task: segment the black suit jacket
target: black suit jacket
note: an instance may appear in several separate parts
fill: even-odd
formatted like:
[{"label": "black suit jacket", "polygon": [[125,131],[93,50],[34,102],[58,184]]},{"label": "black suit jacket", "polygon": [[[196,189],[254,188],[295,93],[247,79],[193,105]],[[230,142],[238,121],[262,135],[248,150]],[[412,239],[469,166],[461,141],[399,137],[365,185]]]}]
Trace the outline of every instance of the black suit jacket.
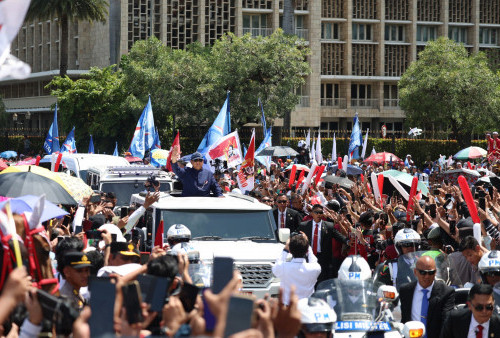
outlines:
[{"label": "black suit jacket", "polygon": [[[448,317],[441,332],[441,338],[456,338],[467,337],[472,316],[472,312],[467,308],[453,310]],[[500,318],[497,314],[493,313],[489,323],[488,338],[496,338],[500,337]]]},{"label": "black suit jacket", "polygon": [[[298,228],[300,224],[301,220],[299,213],[291,208],[287,207],[286,212],[285,218],[285,222],[286,228],[289,228],[291,232],[296,231],[297,231]],[[279,218],[279,213],[277,208],[276,207],[273,211],[273,213],[274,219],[277,227],[279,227],[279,223],[278,216]]]},{"label": "black suit jacket", "polygon": [[[429,300],[429,306],[427,316],[427,324],[426,326],[427,338],[439,338],[442,327],[445,320],[449,313],[454,308],[455,292],[454,288],[448,286],[441,281],[437,280],[434,283]],[[417,282],[415,281],[401,286],[400,291],[401,309],[402,317],[401,322],[405,323],[412,320],[411,314],[413,298]]]},{"label": "black suit jacket", "polygon": [[[332,243],[333,239],[345,244],[349,243],[348,239],[335,229],[333,223],[324,221],[321,222],[321,242],[320,244],[321,252],[317,254],[318,262],[322,269],[320,276],[318,278],[318,282],[326,279],[333,278],[334,274],[332,270],[335,265],[333,265],[333,258]],[[313,220],[302,222],[298,230],[305,233],[310,244],[312,240],[313,230]]]}]

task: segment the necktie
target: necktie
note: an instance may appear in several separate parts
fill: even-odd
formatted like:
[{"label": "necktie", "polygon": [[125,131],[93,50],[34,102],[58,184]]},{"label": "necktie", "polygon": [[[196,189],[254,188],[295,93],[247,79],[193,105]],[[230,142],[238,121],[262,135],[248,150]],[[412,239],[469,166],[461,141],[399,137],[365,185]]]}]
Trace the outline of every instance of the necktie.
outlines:
[{"label": "necktie", "polygon": [[281,224],[280,226],[281,228],[285,228],[285,212],[282,212],[281,215]]},{"label": "necktie", "polygon": [[319,227],[317,223],[316,222],[313,237],[313,252],[316,256],[317,253],[317,249],[318,235],[318,229]]},{"label": "necktie", "polygon": [[483,338],[483,327],[482,325],[478,325],[475,332],[476,332],[476,338]]},{"label": "necktie", "polygon": [[420,320],[425,326],[427,322],[427,315],[429,304],[429,302],[427,296],[429,290],[425,289],[422,289],[423,296],[421,306],[421,320]]}]

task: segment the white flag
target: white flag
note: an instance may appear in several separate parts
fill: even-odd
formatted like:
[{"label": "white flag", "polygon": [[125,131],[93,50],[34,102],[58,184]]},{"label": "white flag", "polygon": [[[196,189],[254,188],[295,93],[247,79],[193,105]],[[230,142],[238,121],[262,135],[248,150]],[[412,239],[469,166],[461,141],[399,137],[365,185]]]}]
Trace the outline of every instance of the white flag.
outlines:
[{"label": "white flag", "polygon": [[336,141],[336,137],[335,132],[333,138],[332,155],[332,162],[337,160],[337,156]]},{"label": "white flag", "polygon": [[375,148],[373,146],[371,154],[372,155],[376,154]]},{"label": "white flag", "polygon": [[363,147],[362,151],[361,158],[364,159],[366,152],[368,137],[369,130],[368,128],[365,135],[364,144],[363,142]]},{"label": "white flag", "polygon": [[315,141],[313,136],[313,140],[312,147],[310,149],[310,156],[311,160],[315,161],[316,160],[315,147]]},{"label": "white flag", "polygon": [[311,151],[310,143],[311,141],[310,134],[310,130],[309,128],[306,138],[305,143],[306,145],[308,150]]},{"label": "white flag", "polygon": [[320,166],[323,161],[323,159],[321,151],[321,142],[320,131],[318,134],[318,138],[316,141],[316,147],[315,151],[316,151],[315,157],[318,164],[319,164]]}]

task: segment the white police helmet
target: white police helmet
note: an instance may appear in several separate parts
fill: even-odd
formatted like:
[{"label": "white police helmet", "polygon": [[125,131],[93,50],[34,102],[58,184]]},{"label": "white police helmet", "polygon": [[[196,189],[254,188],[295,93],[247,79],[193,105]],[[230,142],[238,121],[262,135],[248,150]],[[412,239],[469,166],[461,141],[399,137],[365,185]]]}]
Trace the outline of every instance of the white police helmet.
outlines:
[{"label": "white police helmet", "polygon": [[332,332],[333,326],[337,319],[335,312],[324,300],[314,297],[299,299],[297,307],[301,314],[301,322],[305,330],[310,333],[321,332]]},{"label": "white police helmet", "polygon": [[478,264],[478,268],[480,272],[483,282],[487,284],[486,275],[492,273],[496,274],[500,273],[500,251],[494,250],[484,254]]},{"label": "white police helmet", "polygon": [[343,263],[342,263],[338,272],[338,279],[341,280],[360,280],[358,281],[366,280],[371,278],[371,270],[368,263],[362,256],[358,255],[351,255],[344,259]]},{"label": "white police helmet", "polygon": [[181,224],[174,224],[168,229],[167,234],[167,241],[171,242],[172,241],[182,242],[186,242],[190,240],[191,238],[191,233],[190,231],[185,225]]},{"label": "white police helmet", "polygon": [[410,245],[414,247],[417,249],[421,241],[420,235],[417,232],[412,229],[408,228],[404,228],[404,229],[399,230],[396,234],[394,241],[396,249],[398,252],[398,254],[402,254],[402,246]]}]

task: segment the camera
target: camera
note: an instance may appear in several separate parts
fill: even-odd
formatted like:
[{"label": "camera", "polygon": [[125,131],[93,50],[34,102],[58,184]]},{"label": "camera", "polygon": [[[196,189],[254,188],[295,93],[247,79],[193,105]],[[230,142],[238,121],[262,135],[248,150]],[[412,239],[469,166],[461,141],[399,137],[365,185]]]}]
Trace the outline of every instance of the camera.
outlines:
[{"label": "camera", "polygon": [[160,182],[157,180],[155,175],[151,175],[144,184],[144,185],[148,191],[152,191],[151,190],[152,187],[153,189],[160,186]]},{"label": "camera", "polygon": [[228,169],[227,162],[228,161],[223,161],[219,159],[214,159],[216,160],[210,161],[210,165],[214,167],[215,173],[214,173],[216,176],[221,175],[224,171]]}]

